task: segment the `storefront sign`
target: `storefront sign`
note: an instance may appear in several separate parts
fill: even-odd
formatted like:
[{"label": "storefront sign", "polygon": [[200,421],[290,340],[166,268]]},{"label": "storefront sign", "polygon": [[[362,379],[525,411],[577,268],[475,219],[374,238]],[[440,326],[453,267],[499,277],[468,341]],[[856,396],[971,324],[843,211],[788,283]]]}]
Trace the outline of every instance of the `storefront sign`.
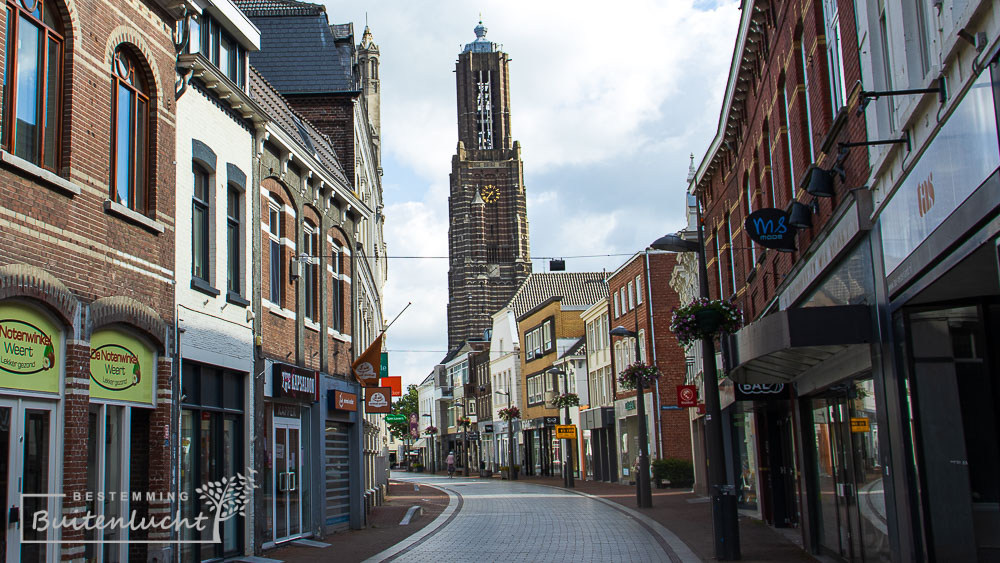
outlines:
[{"label": "storefront sign", "polygon": [[402,414],[394,413],[385,416],[385,423],[401,423],[406,422],[406,416]]},{"label": "storefront sign", "polygon": [[575,425],[557,425],[555,428],[555,439],[566,439],[575,440],[577,437],[577,429]]},{"label": "storefront sign", "polygon": [[152,406],[154,382],[156,378],[154,362],[154,353],[151,347],[135,337],[118,330],[102,330],[94,333],[91,338],[90,365],[90,398],[119,401]]},{"label": "storefront sign", "polygon": [[381,355],[381,362],[380,366],[379,377],[382,378],[389,377],[388,362],[388,353],[384,351]]},{"label": "storefront sign", "polygon": [[328,405],[330,409],[353,411],[357,410],[357,395],[353,393],[348,393],[343,391],[335,390],[333,392],[333,403]]},{"label": "storefront sign", "polygon": [[[998,146],[997,124],[994,118],[994,97],[990,82],[990,73],[984,72],[961,101],[885,205],[880,215],[884,265],[886,273],[891,273],[987,179],[1000,166],[1000,150]],[[888,184],[876,191],[876,208],[890,190],[892,185]]]},{"label": "storefront sign", "polygon": [[681,408],[689,408],[697,406],[697,385],[679,385],[676,387],[677,397],[677,406]]},{"label": "storefront sign", "polygon": [[790,398],[790,386],[783,384],[735,384],[736,401],[743,401],[766,400],[786,399]]},{"label": "storefront sign", "polygon": [[559,424],[559,417],[550,416],[552,417],[544,417],[544,423],[545,427],[553,427]]},{"label": "storefront sign", "polygon": [[391,389],[387,387],[365,387],[365,411],[370,414],[375,413],[389,413],[391,405]]},{"label": "storefront sign", "polygon": [[467,439],[470,441],[479,441],[480,439],[480,433],[477,431],[469,431],[468,434]]},{"label": "storefront sign", "polygon": [[635,411],[636,409],[636,403],[635,399],[630,399],[632,400],[626,400],[624,404],[625,411]]},{"label": "storefront sign", "polygon": [[318,372],[290,365],[275,363],[273,367],[273,397],[278,397],[295,399],[301,402],[317,402],[319,398],[319,381]]},{"label": "storefront sign", "polygon": [[402,387],[401,376],[393,376],[391,377],[382,377],[380,380],[380,386],[391,388],[391,393],[393,397],[402,397]]},{"label": "storefront sign", "polygon": [[783,210],[771,208],[763,208],[750,214],[745,221],[745,230],[751,239],[762,246],[778,250],[789,251],[795,249],[795,230],[789,226],[789,214]]},{"label": "storefront sign", "polygon": [[[274,406],[274,417],[291,418],[296,419],[300,417],[300,410],[298,405],[275,403]],[[203,415],[209,415],[209,417],[202,420],[212,420],[209,412],[203,412]]]},{"label": "storefront sign", "polygon": [[870,432],[870,422],[868,418],[860,418],[852,417],[850,419],[851,433],[865,433]]},{"label": "storefront sign", "polygon": [[56,326],[45,317],[29,307],[13,304],[0,305],[0,386],[8,388],[53,393],[59,393],[59,366],[62,360],[58,355],[62,353],[61,336]]},{"label": "storefront sign", "polygon": [[494,426],[491,424],[485,424],[483,427],[483,432],[488,433],[493,433],[494,431]]}]

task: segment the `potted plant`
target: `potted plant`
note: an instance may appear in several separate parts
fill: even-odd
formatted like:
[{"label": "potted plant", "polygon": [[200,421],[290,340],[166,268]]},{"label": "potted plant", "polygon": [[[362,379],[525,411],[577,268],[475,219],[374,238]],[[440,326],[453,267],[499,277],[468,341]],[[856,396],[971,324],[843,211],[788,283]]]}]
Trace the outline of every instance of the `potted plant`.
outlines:
[{"label": "potted plant", "polygon": [[562,408],[575,406],[579,406],[580,404],[579,396],[575,393],[565,393],[554,396],[550,404],[557,408]]},{"label": "potted plant", "polygon": [[439,429],[435,426],[432,425],[425,428],[424,433],[425,435],[432,436],[437,434]]},{"label": "potted plant", "polygon": [[742,311],[731,302],[724,300],[711,300],[699,297],[686,306],[674,309],[671,320],[670,328],[681,345],[686,346],[696,341],[723,333],[733,334],[743,326]]},{"label": "potted plant", "polygon": [[650,388],[662,374],[657,367],[644,364],[640,362],[635,362],[624,369],[618,378],[618,383],[623,389],[632,390],[637,388],[637,384],[640,380],[644,388]]},{"label": "potted plant", "polygon": [[456,424],[464,428],[468,428],[472,423],[471,419],[468,417],[461,417],[457,419]]},{"label": "potted plant", "polygon": [[514,480],[517,480],[518,478],[521,466],[517,464],[516,463],[513,467],[512,475]]},{"label": "potted plant", "polygon": [[656,484],[657,488],[663,488],[664,486],[672,488],[688,488],[692,486],[694,481],[694,476],[693,465],[691,461],[679,458],[666,458],[654,460],[652,466],[653,477]]},{"label": "potted plant", "polygon": [[502,408],[498,412],[498,416],[503,420],[508,423],[518,419],[521,417],[518,407],[514,406]]},{"label": "potted plant", "polygon": [[420,463],[416,463],[413,465],[414,471],[418,472],[422,472],[424,468],[424,465]]}]

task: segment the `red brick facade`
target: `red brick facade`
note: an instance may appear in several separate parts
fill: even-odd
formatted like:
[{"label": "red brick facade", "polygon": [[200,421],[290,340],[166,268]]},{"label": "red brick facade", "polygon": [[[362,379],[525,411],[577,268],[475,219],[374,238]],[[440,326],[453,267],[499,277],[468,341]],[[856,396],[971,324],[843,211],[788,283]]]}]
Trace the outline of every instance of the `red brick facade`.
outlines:
[{"label": "red brick facade", "polygon": [[[804,190],[803,179],[811,163],[830,170],[838,157],[837,142],[862,141],[866,138],[864,117],[857,114],[860,72],[857,49],[842,49],[847,105],[835,117],[832,110],[831,79],[822,3],[787,2],[754,8],[759,27],[736,60],[745,60],[737,79],[736,92],[725,121],[725,140],[716,152],[710,154],[695,184],[703,211],[710,294],[714,297],[732,298],[743,310],[748,321],[760,316],[776,296],[784,278],[808,251],[811,243],[851,188],[863,186],[868,176],[867,152],[862,148],[853,149],[842,163],[847,179],[835,179],[836,194],[831,198],[815,198]],[[769,207],[788,210],[793,200],[809,205],[815,200],[819,212],[812,215],[812,227],[797,231],[796,251],[788,253],[752,246],[742,227],[749,211]],[[841,0],[839,10],[843,46],[857,45],[852,3]],[[811,117],[812,159],[809,154],[810,144],[807,116]],[[783,107],[787,98],[787,123]],[[747,185],[751,194],[748,208]]]},{"label": "red brick facade", "polygon": [[[680,305],[678,296],[668,283],[677,260],[675,254],[662,253],[639,254],[617,270],[609,280],[609,299],[613,304],[617,293],[619,302],[618,316],[612,304],[609,323],[613,327],[620,326],[639,333],[643,339],[644,362],[650,364],[654,360],[662,375],[658,383],[658,395],[654,389],[654,404],[645,406],[654,413],[657,429],[649,429],[651,443],[659,437],[659,448],[649,452],[651,457],[692,459],[689,421],[685,410],[663,410],[659,407],[676,405],[676,386],[684,383],[686,373],[685,352],[669,329],[672,310]],[[635,392],[621,389],[616,382],[616,399],[635,397]],[[613,354],[614,373],[619,373],[618,354]],[[622,363],[631,364],[635,359],[631,356],[621,359]],[[641,303],[636,289],[637,283],[641,290]],[[632,297],[632,307],[628,306],[630,293]],[[625,307],[621,304],[623,288]]]}]

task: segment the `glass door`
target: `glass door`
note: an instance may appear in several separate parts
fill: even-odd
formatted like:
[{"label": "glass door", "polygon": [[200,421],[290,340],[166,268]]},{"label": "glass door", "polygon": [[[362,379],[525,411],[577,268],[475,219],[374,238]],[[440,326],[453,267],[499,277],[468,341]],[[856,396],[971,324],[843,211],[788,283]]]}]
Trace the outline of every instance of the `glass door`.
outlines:
[{"label": "glass door", "polygon": [[301,437],[301,423],[296,419],[275,418],[274,420],[273,444],[274,490],[275,542],[282,542],[301,536],[302,532],[302,503],[300,483],[302,458]]},{"label": "glass door", "polygon": [[26,560],[31,561],[44,561],[48,555],[48,544],[27,542],[46,540],[51,534],[45,531],[37,531],[29,527],[21,531],[21,522],[31,522],[31,515],[46,509],[51,514],[55,514],[55,504],[51,496],[25,497],[21,495],[49,495],[50,491],[53,458],[51,454],[53,437],[51,431],[54,421],[54,405],[18,400],[0,400],[0,463],[2,470],[0,495],[4,503],[2,508],[6,530],[3,551],[8,561]]}]

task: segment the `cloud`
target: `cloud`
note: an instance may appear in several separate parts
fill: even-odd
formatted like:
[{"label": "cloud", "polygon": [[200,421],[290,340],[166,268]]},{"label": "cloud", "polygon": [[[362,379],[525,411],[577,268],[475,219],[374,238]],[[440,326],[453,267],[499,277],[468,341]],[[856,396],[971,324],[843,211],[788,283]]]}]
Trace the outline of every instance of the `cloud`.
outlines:
[{"label": "cloud", "polygon": [[[475,6],[458,0],[375,1],[360,5],[343,1],[327,1],[332,22],[354,21],[359,36],[366,16],[381,52],[381,111],[387,242],[390,256],[446,256],[448,180],[457,139],[454,63],[464,44],[471,41],[480,10],[490,39],[501,44],[510,57],[512,134],[522,144],[532,256],[555,256],[635,253],[656,237],[684,226],[684,198],[690,153],[698,163],[714,135],[740,14],[738,0],[632,0],[628,2],[487,0]],[[447,261],[390,259],[385,312],[390,319],[410,301],[414,303],[389,333],[391,372],[417,384],[443,355],[446,342]],[[626,257],[566,260],[568,270],[614,270]],[[545,262],[535,261],[535,271],[545,271]],[[430,350],[422,354],[393,350]]]}]

